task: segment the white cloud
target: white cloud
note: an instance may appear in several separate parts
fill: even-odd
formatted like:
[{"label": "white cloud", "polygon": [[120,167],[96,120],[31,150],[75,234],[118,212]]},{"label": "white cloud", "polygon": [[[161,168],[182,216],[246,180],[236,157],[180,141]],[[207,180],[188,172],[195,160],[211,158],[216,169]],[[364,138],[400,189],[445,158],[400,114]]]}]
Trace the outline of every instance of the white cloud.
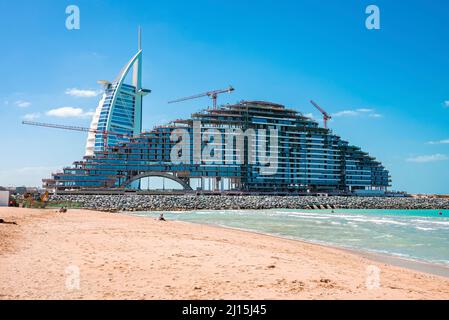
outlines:
[{"label": "white cloud", "polygon": [[433,144],[431,145],[440,144],[449,144],[449,139],[442,139],[444,140],[434,141],[429,141],[428,144]]},{"label": "white cloud", "polygon": [[449,108],[449,100],[445,100],[447,101],[443,101],[445,102],[443,103],[446,108]]},{"label": "white cloud", "polygon": [[60,107],[62,108],[58,108],[50,110],[46,112],[46,115],[51,116],[65,118],[75,117],[78,118],[86,117],[90,117],[95,113],[91,111],[86,112],[82,109],[80,108],[68,107]]},{"label": "white cloud", "polygon": [[441,154],[434,154],[432,155],[425,155],[413,157],[406,159],[408,162],[420,163],[424,163],[440,161],[444,161],[449,160],[449,157],[445,155]]},{"label": "white cloud", "polygon": [[96,90],[89,90],[73,88],[67,88],[65,92],[66,94],[71,96],[78,97],[88,98],[97,96],[103,92],[100,90],[94,91]]},{"label": "white cloud", "polygon": [[31,121],[41,117],[41,114],[39,113],[28,113],[23,116],[23,119],[26,120]]},{"label": "white cloud", "polygon": [[303,114],[303,116],[311,119],[314,119],[314,115],[311,113],[305,113],[307,114]]},{"label": "white cloud", "polygon": [[377,113],[376,113],[374,109],[366,108],[357,108],[359,109],[349,110],[350,109],[337,112],[331,115],[334,117],[350,117],[367,116],[371,118],[381,118],[382,116],[381,114]]},{"label": "white cloud", "polygon": [[26,108],[31,106],[31,102],[22,100],[19,100],[15,102],[15,105],[19,107],[20,108]]},{"label": "white cloud", "polygon": [[341,111],[333,114],[334,117],[338,117],[351,116],[356,116],[360,114],[356,111],[352,110],[343,110],[345,111]]}]

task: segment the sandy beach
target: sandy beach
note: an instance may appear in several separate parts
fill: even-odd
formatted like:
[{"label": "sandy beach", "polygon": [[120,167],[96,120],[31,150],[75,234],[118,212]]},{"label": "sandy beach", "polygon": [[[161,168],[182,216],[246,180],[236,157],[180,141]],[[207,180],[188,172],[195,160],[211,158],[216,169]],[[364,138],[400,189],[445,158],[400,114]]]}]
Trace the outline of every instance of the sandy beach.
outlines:
[{"label": "sandy beach", "polygon": [[[241,231],[174,221],[163,222],[150,218],[82,210],[72,210],[62,215],[51,209],[0,208],[0,218],[17,224],[0,224],[0,299],[449,299],[449,278],[415,271],[369,259],[365,256],[333,248]],[[380,270],[378,286],[372,280],[372,270]],[[72,280],[79,270],[79,280]]]}]

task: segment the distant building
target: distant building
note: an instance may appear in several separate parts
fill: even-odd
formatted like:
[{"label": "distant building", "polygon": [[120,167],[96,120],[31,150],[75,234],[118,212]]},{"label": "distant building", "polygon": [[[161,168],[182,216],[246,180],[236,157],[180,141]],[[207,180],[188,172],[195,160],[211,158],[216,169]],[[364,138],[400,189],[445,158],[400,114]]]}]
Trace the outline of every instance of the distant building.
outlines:
[{"label": "distant building", "polygon": [[23,186],[19,186],[21,187],[16,187],[15,189],[15,193],[18,194],[22,195],[26,193],[27,193],[27,187]]},{"label": "distant building", "polygon": [[9,205],[9,191],[0,191],[0,207],[4,207]]}]

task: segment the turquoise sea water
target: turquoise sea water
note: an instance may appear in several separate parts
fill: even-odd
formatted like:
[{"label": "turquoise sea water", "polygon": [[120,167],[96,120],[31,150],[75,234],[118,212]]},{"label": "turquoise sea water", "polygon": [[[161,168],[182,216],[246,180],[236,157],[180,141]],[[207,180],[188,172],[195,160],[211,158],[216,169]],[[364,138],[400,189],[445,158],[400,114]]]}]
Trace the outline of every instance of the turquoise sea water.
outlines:
[{"label": "turquoise sea water", "polygon": [[[323,244],[327,244],[356,250],[393,255],[408,259],[449,266],[449,210],[333,210],[307,210],[285,209],[273,209],[269,210],[233,210],[173,212],[163,212],[167,219],[222,226],[259,232],[273,235]],[[157,217],[160,213],[154,212],[139,212],[138,215]],[[442,215],[437,214],[442,211]]]}]

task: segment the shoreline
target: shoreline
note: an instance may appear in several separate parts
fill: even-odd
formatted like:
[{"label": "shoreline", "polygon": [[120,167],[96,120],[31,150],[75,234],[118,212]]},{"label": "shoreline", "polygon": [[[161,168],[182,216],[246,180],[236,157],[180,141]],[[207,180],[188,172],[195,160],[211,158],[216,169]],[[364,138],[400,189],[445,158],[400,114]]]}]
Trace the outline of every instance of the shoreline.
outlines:
[{"label": "shoreline", "polygon": [[[285,236],[266,233],[248,229],[245,229],[220,225],[178,220],[173,221],[177,222],[198,225],[204,225],[215,228],[233,230],[251,233],[258,235],[276,238],[276,239],[296,241],[305,244],[317,246],[325,248],[330,248],[347,252],[374,261],[372,262],[383,263],[395,266],[402,268],[438,276],[444,277],[449,279],[449,266],[445,266],[445,265],[421,260],[409,259],[392,254],[373,252],[366,250],[349,248],[328,243],[321,243]],[[133,216],[146,217],[141,215],[130,213],[124,211],[116,213]],[[149,218],[154,218],[150,216],[147,216]]]},{"label": "shoreline", "polygon": [[355,250],[343,248],[339,248],[339,249],[348,251],[370,260],[407,269],[434,275],[437,276],[444,277],[449,279],[449,268],[444,265],[440,264],[421,261],[400,257],[393,255],[371,252],[359,250]]},{"label": "shoreline", "polygon": [[[243,230],[178,221],[160,221],[127,213],[110,213],[71,209],[65,214],[59,214],[53,209],[0,208],[0,217],[7,221],[16,221],[18,225],[0,224],[0,299],[240,299],[244,300],[263,299],[449,299],[449,278],[403,268],[369,259],[359,254],[342,249]],[[67,290],[67,267],[79,267],[81,279],[79,289]],[[366,288],[367,267],[375,265],[380,271],[380,285],[375,288]]]}]

